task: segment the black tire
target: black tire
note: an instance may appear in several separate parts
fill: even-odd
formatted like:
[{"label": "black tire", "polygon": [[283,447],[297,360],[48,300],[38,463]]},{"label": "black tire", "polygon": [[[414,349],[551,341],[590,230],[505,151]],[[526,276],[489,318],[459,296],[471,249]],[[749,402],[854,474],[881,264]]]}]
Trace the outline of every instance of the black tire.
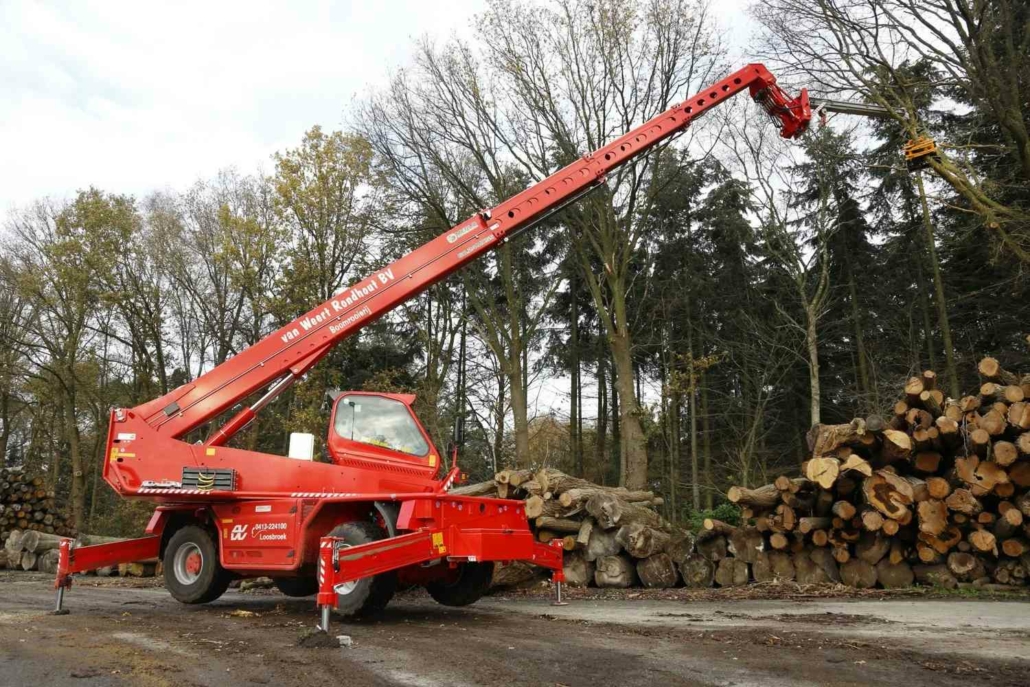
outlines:
[{"label": "black tire", "polygon": [[[395,570],[356,581],[348,593],[337,593],[337,613],[344,616],[369,616],[381,612],[392,598],[397,587],[397,578]],[[358,521],[346,523],[336,526],[328,535],[341,538],[351,547],[387,538],[386,532],[373,522]]]},{"label": "black tire", "polygon": [[[166,547],[163,560],[165,584],[171,594],[177,601],[187,604],[201,604],[216,600],[226,591],[232,579],[232,574],[221,566],[218,554],[218,548],[213,534],[208,530],[196,525],[190,525],[180,529],[172,535]],[[199,554],[199,560],[191,557]]]},{"label": "black tire", "polygon": [[436,582],[427,584],[426,588],[431,597],[439,603],[448,606],[466,606],[476,602],[490,589],[494,568],[494,562],[483,562],[481,563],[466,563],[461,566],[457,580],[450,583]]},{"label": "black tire", "polygon": [[284,595],[297,598],[313,596],[318,592],[318,586],[317,579],[313,576],[298,576],[300,577],[277,578],[272,578],[277,589]]}]

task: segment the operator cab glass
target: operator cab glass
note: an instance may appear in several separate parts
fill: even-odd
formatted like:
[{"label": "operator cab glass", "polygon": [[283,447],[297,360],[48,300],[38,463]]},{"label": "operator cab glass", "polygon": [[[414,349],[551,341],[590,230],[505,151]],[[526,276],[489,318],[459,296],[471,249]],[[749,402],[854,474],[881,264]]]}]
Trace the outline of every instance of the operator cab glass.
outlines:
[{"label": "operator cab glass", "polygon": [[399,401],[379,396],[365,395],[348,395],[340,398],[336,407],[334,428],[337,435],[343,439],[423,458],[429,453],[429,446],[406,405]]}]

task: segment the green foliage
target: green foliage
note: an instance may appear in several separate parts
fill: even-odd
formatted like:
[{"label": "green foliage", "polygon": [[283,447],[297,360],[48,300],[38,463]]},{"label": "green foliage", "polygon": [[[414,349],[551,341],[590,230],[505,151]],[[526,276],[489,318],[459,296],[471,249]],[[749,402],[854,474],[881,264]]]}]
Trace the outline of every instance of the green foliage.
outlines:
[{"label": "green foliage", "polygon": [[728,502],[724,502],[712,509],[694,510],[688,510],[685,519],[690,530],[699,531],[703,528],[703,521],[708,518],[722,521],[730,525],[737,526],[741,524],[741,515],[738,507]]}]

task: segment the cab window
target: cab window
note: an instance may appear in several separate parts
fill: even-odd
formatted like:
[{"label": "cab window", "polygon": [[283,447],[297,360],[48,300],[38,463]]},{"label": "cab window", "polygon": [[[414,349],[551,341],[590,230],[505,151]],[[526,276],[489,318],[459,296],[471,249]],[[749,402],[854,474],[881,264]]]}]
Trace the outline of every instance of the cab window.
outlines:
[{"label": "cab window", "polygon": [[405,404],[395,400],[376,396],[354,396],[341,397],[337,407],[335,421],[335,432],[343,438],[416,456],[425,456],[430,449]]}]

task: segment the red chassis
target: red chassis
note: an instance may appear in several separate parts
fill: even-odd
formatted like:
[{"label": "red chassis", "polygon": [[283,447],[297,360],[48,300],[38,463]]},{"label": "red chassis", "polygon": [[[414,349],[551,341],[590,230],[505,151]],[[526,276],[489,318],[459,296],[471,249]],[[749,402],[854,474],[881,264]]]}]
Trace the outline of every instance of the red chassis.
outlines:
[{"label": "red chassis", "polygon": [[[603,184],[610,172],[678,135],[705,113],[745,91],[780,125],[783,138],[799,137],[809,125],[811,110],[806,91],[789,98],[763,64],[750,64],[490,209],[483,210],[332,298],[187,384],[135,408],[111,411],[103,479],[123,497],[146,499],[160,504],[142,540],[73,548],[69,540],[62,544],[57,581],[58,609],[73,572],[163,555],[169,592],[183,603],[204,603],[219,597],[233,576],[271,575],[282,592],[295,596],[316,594],[323,614],[359,585],[366,603],[376,582],[396,584],[396,577],[425,585],[439,602],[462,606],[488,585],[492,561],[527,560],[551,570],[558,592],[563,579],[561,550],[534,542],[521,502],[453,496],[446,493],[459,474],[456,465],[440,480],[441,456],[410,409],[413,396],[351,393],[336,399],[328,445],[332,463],[314,463],[230,447],[226,444],[278,395],[303,376],[336,345],[431,286]],[[185,437],[234,409],[236,413],[201,442],[193,443]],[[370,418],[383,420],[375,430],[356,429]],[[398,428],[397,421],[407,426],[396,441],[382,438]],[[392,586],[378,597],[388,601]]]}]

